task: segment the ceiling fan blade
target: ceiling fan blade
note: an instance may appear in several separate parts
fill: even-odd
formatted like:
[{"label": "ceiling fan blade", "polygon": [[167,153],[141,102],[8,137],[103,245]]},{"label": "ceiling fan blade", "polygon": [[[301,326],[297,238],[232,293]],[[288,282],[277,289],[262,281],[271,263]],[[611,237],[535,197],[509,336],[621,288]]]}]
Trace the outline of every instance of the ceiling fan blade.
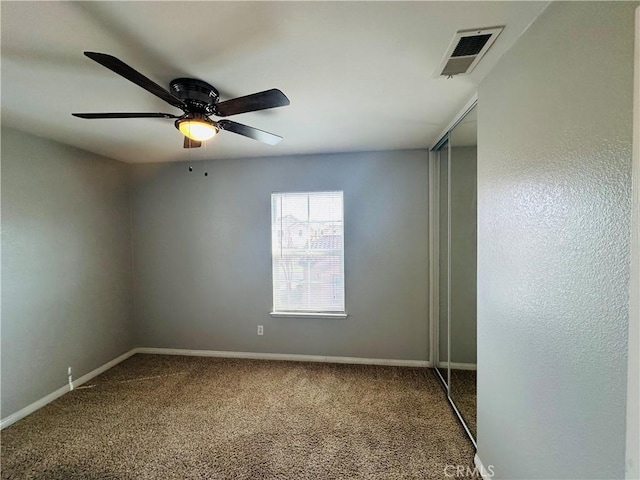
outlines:
[{"label": "ceiling fan blade", "polygon": [[216,123],[221,129],[245,136],[259,141],[266,144],[273,145],[278,144],[282,139],[282,137],[242,124],[228,120],[221,120]]},{"label": "ceiling fan blade", "polygon": [[166,118],[170,119],[177,118],[181,118],[178,116],[166,113],[72,113],[72,115],[79,118],[90,119],[107,119],[130,118]]},{"label": "ceiling fan blade", "polygon": [[237,98],[218,103],[214,106],[215,110],[215,115],[221,117],[229,116],[238,114],[290,105],[289,99],[278,89],[269,90]]},{"label": "ceiling fan blade", "polygon": [[85,56],[93,60],[141,87],[170,104],[185,111],[187,110],[187,105],[181,100],[173,95],[168,91],[117,58],[108,54],[93,52],[84,52]]},{"label": "ceiling fan blade", "polygon": [[191,139],[185,136],[184,141],[183,148],[197,148],[201,147],[202,142],[194,140]]}]

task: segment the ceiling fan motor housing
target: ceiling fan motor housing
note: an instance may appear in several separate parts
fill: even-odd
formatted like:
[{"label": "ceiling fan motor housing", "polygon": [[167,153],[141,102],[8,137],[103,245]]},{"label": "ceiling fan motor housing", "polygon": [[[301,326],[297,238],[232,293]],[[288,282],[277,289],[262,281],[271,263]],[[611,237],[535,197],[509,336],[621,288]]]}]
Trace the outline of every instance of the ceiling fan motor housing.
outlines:
[{"label": "ceiling fan motor housing", "polygon": [[188,78],[179,78],[170,81],[170,90],[172,94],[187,104],[189,108],[189,112],[210,115],[214,113],[214,106],[217,102],[219,98],[219,93],[212,85],[200,80]]}]

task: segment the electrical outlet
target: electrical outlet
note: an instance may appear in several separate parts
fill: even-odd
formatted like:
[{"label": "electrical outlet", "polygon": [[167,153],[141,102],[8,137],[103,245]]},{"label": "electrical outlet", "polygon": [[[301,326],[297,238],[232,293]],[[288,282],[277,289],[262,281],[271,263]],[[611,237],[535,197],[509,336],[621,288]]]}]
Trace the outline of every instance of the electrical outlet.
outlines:
[{"label": "electrical outlet", "polygon": [[258,325],[257,330],[257,334],[259,335],[263,335],[263,327],[262,325]]}]

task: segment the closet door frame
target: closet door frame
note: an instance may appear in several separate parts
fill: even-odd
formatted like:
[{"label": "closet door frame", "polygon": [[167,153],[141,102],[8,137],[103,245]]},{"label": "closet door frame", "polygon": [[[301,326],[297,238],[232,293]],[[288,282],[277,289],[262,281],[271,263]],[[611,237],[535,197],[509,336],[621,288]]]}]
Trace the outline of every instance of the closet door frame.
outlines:
[{"label": "closet door frame", "polygon": [[[450,133],[477,104],[477,94],[475,94],[442,133],[435,144],[430,148],[429,159],[429,198],[430,202],[429,215],[429,277],[430,281],[429,302],[429,321],[431,337],[430,346],[430,362],[442,384],[449,402],[475,448],[477,449],[477,443],[452,399],[450,395],[450,365],[449,357],[451,349],[450,323],[450,281],[451,261],[450,257],[451,221],[451,156]],[[447,211],[447,241],[449,245],[447,263],[447,281],[448,285],[447,294],[447,350],[446,381],[439,370],[440,347],[439,349],[440,319],[439,297],[440,289],[439,281],[440,275],[440,196],[441,152],[446,141],[447,147],[447,182],[448,186],[447,193],[448,200]]]}]

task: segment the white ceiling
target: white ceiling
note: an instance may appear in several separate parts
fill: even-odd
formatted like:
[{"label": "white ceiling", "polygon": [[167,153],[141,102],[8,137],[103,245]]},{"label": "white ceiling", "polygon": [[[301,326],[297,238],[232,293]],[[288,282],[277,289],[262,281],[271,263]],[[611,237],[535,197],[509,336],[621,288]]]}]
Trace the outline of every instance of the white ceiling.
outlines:
[{"label": "white ceiling", "polygon": [[[239,115],[230,118],[285,137],[278,146],[270,146],[224,131],[208,144],[206,158],[229,158],[294,154],[422,148],[430,147],[453,117],[474,94],[479,82],[549,2],[103,2],[1,2],[1,87],[3,124],[126,162],[156,162],[188,160],[188,151],[182,148],[182,138],[169,119],[82,120],[71,116],[71,112],[181,112],[82,55],[85,50],[112,54],[167,88],[171,79],[187,75],[214,84],[223,100],[278,87],[292,100],[288,107]],[[457,30],[506,25],[503,32],[471,75],[452,79],[434,78],[435,71]],[[192,150],[193,159],[204,159],[205,148]]]}]

